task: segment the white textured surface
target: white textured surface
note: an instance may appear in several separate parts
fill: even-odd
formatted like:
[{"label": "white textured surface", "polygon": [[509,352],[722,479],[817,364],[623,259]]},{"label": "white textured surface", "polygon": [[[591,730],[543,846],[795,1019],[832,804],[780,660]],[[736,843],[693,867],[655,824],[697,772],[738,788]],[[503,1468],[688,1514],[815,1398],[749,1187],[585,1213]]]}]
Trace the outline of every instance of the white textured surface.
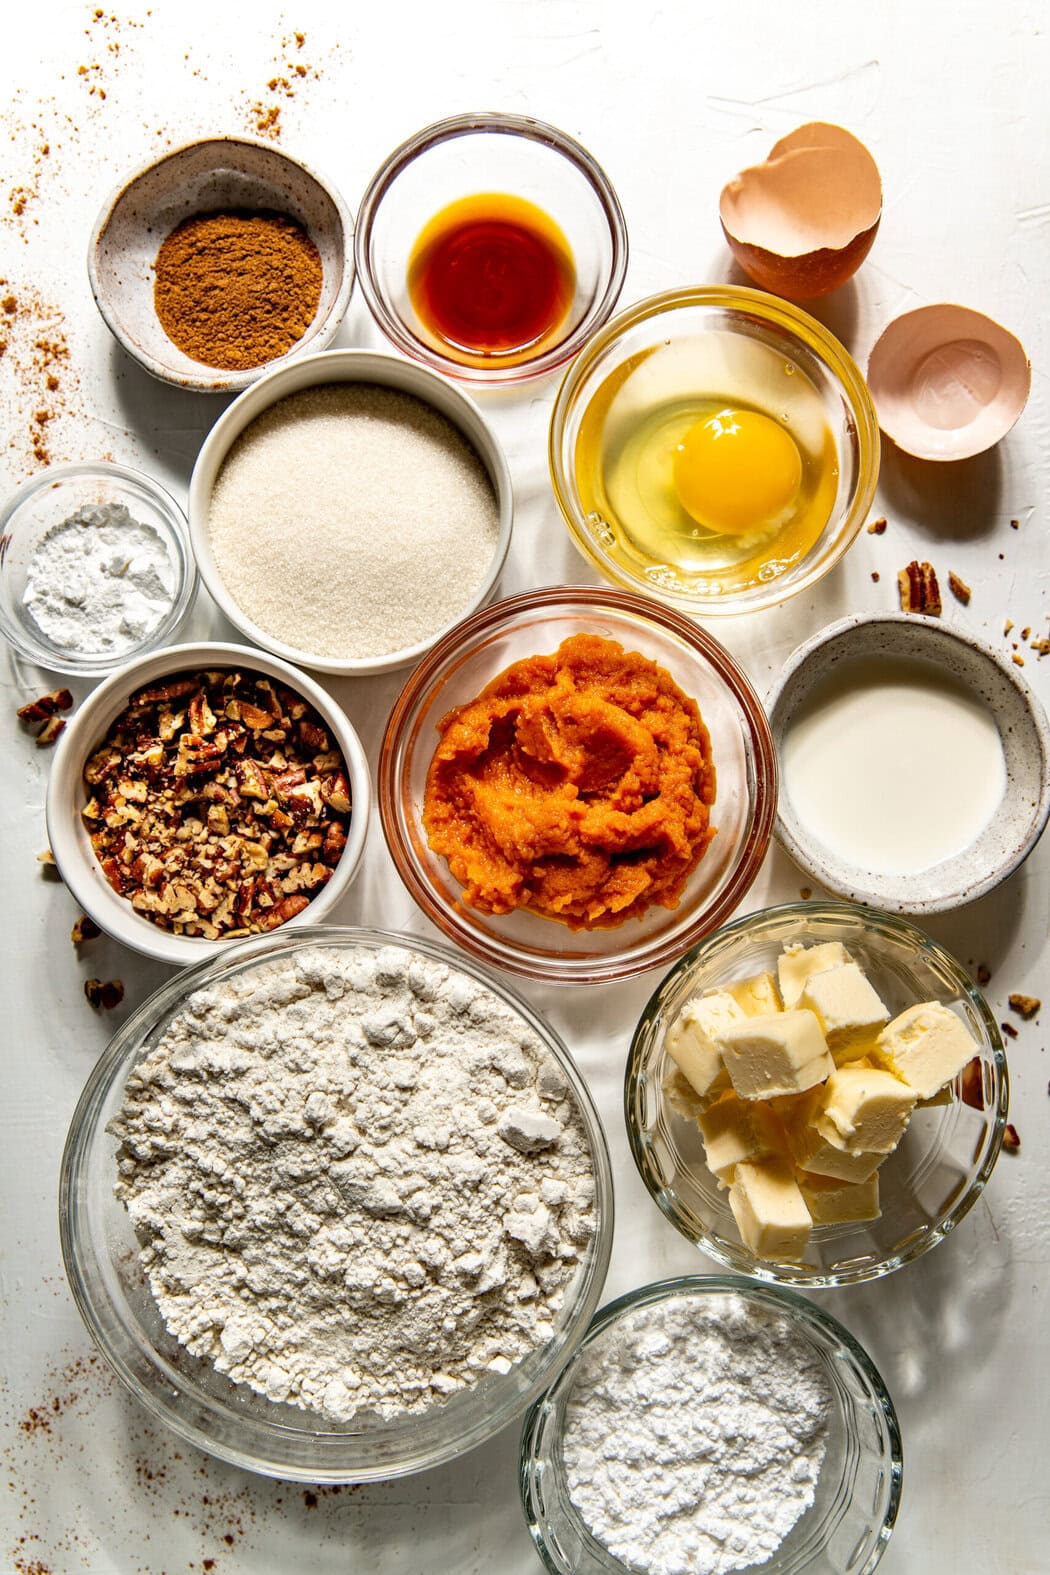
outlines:
[{"label": "white textured surface", "polygon": [[[0,139],[0,272],[15,292],[30,285],[64,312],[80,408],[48,425],[56,460],[111,456],[149,469],[182,497],[195,451],[224,402],[155,384],[114,347],[92,304],[82,261],[91,223],[113,184],[170,140],[248,128],[247,111],[296,51],[293,28],[307,35],[298,59],[317,69],[282,104],[283,145],[332,177],[351,206],[394,143],[437,116],[475,107],[533,112],[579,137],[607,168],[625,208],[633,249],[624,302],[659,288],[731,276],[716,214],[721,183],[805,119],[841,121],[867,141],[882,168],[887,208],[872,254],[854,283],[818,310],[862,361],[890,317],[927,301],[958,300],[994,315],[1022,338],[1035,369],[1030,408],[1000,448],[948,471],[887,455],[876,511],[890,517],[884,536],[866,535],[813,595],[718,630],[763,691],[796,643],[844,613],[895,606],[895,570],[917,555],[974,587],[969,608],[946,597],[945,616],[1008,652],[1003,618],[1048,633],[1048,322],[1045,312],[1050,203],[1046,97],[1050,52],[1039,0],[875,5],[749,3],[717,8],[675,0],[647,10],[595,0],[492,0],[406,14],[398,7],[252,7],[160,3],[95,24],[90,7],[42,1],[6,18],[1,69],[10,135]],[[0,1568],[72,1574],[188,1570],[279,1572],[538,1571],[516,1500],[516,1429],[458,1463],[417,1479],[311,1498],[178,1450],[99,1372],[62,1376],[89,1348],[61,1274],[54,1206],[63,1134],[85,1075],[114,1025],[84,1003],[82,978],[123,976],[130,1008],[167,974],[102,941],[77,960],[68,941],[73,902],[38,872],[48,758],[17,730],[13,707],[49,684],[3,654],[1,827],[7,884],[0,1368],[3,1372]],[[986,1195],[951,1240],[889,1281],[823,1298],[870,1350],[898,1402],[907,1453],[902,1519],[882,1566],[885,1575],[1040,1575],[1047,1569],[1050,1280],[1047,1058],[1039,1019],[1009,1042],[1019,1154],[1004,1156]],[[531,988],[528,995],[567,1038],[592,1086],[610,1136],[620,1208],[609,1293],[701,1264],[643,1194],[622,1131],[620,1080],[629,1032],[654,977],[594,992]],[[1049,997],[1050,838],[999,894],[927,926],[965,961],[988,963],[997,1016],[1011,990]],[[544,454],[552,385],[481,398],[507,448],[518,497],[517,525],[502,588],[589,579],[553,509]],[[376,825],[361,877],[335,917],[421,932],[425,926],[393,875]],[[34,407],[13,375],[15,346],[0,362],[5,489],[28,474],[26,435]],[[399,677],[333,684],[373,758]],[[796,897],[802,880],[783,855],[772,853],[748,904]],[[337,343],[379,345],[358,292]],[[34,184],[33,150],[47,139],[36,199],[13,221],[10,191]],[[1047,699],[1050,665],[1029,652],[1024,673]],[[225,634],[202,597],[192,632]],[[47,1428],[26,1413],[59,1397]]]}]

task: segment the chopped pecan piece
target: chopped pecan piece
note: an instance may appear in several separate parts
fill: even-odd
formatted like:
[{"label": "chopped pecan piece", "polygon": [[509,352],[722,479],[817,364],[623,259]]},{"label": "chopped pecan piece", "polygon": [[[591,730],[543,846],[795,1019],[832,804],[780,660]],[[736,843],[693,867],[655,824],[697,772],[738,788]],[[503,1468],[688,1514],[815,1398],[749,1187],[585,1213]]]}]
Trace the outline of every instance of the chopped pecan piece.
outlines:
[{"label": "chopped pecan piece", "polygon": [[29,724],[46,722],[58,712],[71,709],[74,703],[71,692],[67,689],[60,689],[46,694],[18,709],[16,714],[20,720]]},{"label": "chopped pecan piece", "polygon": [[333,810],[347,815],[351,809],[351,798],[348,780],[344,773],[338,772],[322,778],[320,786],[322,798]]},{"label": "chopped pecan piece", "polygon": [[102,933],[99,927],[89,916],[81,914],[75,922],[71,931],[71,941],[74,946],[78,946],[97,937]]},{"label": "chopped pecan piece", "polygon": [[906,612],[938,616],[942,613],[941,595],[936,573],[931,564],[914,560],[898,573],[898,585],[901,609]]},{"label": "chopped pecan piece", "polygon": [[46,747],[54,744],[66,726],[65,718],[54,714],[37,734],[35,740],[37,747]]},{"label": "chopped pecan piece", "polygon": [[258,928],[267,931],[272,930],[304,910],[309,904],[309,898],[302,894],[286,896],[258,919]]},{"label": "chopped pecan piece", "polygon": [[960,1075],[960,1095],[963,1102],[973,1108],[980,1111],[985,1108],[982,1064],[980,1056],[975,1056],[963,1069]]},{"label": "chopped pecan piece", "polygon": [[1018,1151],[1021,1146],[1021,1141],[1016,1127],[1011,1123],[1007,1123],[1004,1129],[1003,1136],[1003,1149],[1010,1151]]},{"label": "chopped pecan piece", "polygon": [[87,979],[84,985],[84,992],[87,999],[94,1008],[104,1010],[113,1010],[124,999],[124,985],[120,979],[105,981],[94,979]]},{"label": "chopped pecan piece", "polygon": [[965,605],[970,602],[972,593],[971,587],[951,570],[948,577],[949,589],[958,601]]},{"label": "chopped pecan piece", "polygon": [[1008,996],[1008,1004],[1011,1009],[1025,1020],[1029,1020],[1037,1014],[1041,1007],[1041,999],[1036,997],[1017,993],[1013,993]]}]

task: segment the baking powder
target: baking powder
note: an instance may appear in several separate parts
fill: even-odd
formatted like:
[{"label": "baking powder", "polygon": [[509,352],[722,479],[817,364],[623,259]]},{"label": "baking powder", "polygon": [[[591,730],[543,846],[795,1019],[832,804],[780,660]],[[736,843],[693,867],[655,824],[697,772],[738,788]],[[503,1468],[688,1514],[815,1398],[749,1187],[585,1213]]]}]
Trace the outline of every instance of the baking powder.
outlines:
[{"label": "baking powder", "polygon": [[155,529],[134,519],[124,504],[84,505],[43,535],[30,557],[22,599],[24,607],[43,636],[65,651],[87,655],[117,655],[134,650],[162,620],[173,604],[175,575],[167,545]]},{"label": "baking powder", "polygon": [[558,1309],[593,1235],[594,1169],[580,1113],[562,1070],[524,1019],[471,977],[403,949],[309,947],[193,993],[126,1086],[123,1108],[110,1126],[119,1141],[117,1195],[124,1201],[142,1245],[142,1261],[165,1325],[191,1352],[260,1393],[344,1421],[366,1409],[387,1417],[416,1412],[512,1365],[551,1338]]},{"label": "baking powder", "polygon": [[818,1357],[784,1317],[747,1306],[740,1297],[673,1298],[635,1309],[584,1349],[567,1408],[562,1446],[569,1496],[594,1537],[620,1559],[648,1575],[723,1575],[767,1560],[812,1503],[825,1450],[831,1391]]}]

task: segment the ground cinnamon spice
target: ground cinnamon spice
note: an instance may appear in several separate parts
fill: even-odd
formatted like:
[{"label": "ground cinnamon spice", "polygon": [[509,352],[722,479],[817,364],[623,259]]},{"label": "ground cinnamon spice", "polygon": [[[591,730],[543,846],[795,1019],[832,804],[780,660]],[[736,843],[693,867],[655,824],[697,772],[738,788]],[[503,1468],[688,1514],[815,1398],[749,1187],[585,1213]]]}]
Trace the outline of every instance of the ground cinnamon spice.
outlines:
[{"label": "ground cinnamon spice", "polygon": [[322,263],[316,247],[302,226],[283,214],[229,212],[193,216],[182,223],[164,240],[155,262],[155,308],[164,330],[183,353],[206,365],[230,371],[257,367],[289,351],[307,330],[317,310],[322,286]]}]

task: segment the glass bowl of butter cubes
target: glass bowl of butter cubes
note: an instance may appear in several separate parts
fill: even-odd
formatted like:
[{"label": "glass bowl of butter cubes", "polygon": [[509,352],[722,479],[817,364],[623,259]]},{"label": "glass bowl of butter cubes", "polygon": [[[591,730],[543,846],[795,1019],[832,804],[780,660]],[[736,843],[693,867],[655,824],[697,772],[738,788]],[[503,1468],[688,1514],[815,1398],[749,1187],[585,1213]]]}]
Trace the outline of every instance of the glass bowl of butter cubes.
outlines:
[{"label": "glass bowl of butter cubes", "polygon": [[999,1154],[1007,1115],[1008,1077],[1002,1040],[988,1005],[965,969],[936,942],[904,919],[850,903],[808,901],[749,913],[708,936],[677,963],[648,1002],[633,1037],[625,1081],[625,1119],[635,1163],[658,1206],[685,1236],[722,1264],[762,1279],[812,1288],[844,1285],[877,1278],[921,1256],[958,1224],[981,1194]]}]

